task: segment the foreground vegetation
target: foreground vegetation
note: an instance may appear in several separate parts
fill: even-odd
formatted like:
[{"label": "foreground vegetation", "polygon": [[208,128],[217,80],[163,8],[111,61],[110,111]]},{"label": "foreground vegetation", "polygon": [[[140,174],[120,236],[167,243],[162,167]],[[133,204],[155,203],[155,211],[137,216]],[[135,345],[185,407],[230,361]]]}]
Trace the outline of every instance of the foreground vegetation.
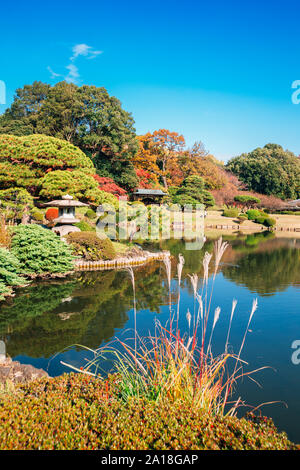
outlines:
[{"label": "foreground vegetation", "polygon": [[[93,358],[78,370],[80,374],[68,374],[55,378],[45,378],[27,385],[13,387],[8,384],[0,390],[0,449],[120,449],[124,450],[149,449],[165,450],[174,449],[224,450],[297,449],[288,439],[285,433],[278,432],[270,419],[250,414],[240,419],[236,417],[237,409],[244,405],[242,400],[233,396],[238,380],[255,372],[245,370],[246,365],[241,356],[252,317],[258,304],[254,301],[238,354],[231,353],[230,332],[236,304],[233,300],[224,353],[213,355],[214,344],[213,340],[214,330],[221,314],[218,306],[210,316],[213,285],[220,261],[228,245],[220,239],[214,243],[213,254],[206,252],[202,261],[203,275],[201,285],[197,274],[189,274],[194,296],[194,313],[186,312],[187,334],[181,331],[178,323],[180,312],[180,293],[184,262],[184,257],[180,254],[177,269],[178,286],[177,301],[170,289],[172,274],[172,266],[169,258],[165,259],[166,281],[165,286],[169,286],[169,302],[170,320],[165,327],[156,322],[155,334],[148,338],[139,338],[138,325],[135,276],[131,268],[127,269],[133,292],[134,337],[127,341],[121,340],[93,351]],[[110,374],[102,373],[101,368],[107,358],[113,365]],[[167,288],[164,295],[168,296]],[[214,253],[214,263],[211,262]]]},{"label": "foreground vegetation", "polygon": [[27,385],[21,386],[1,396],[0,407],[0,449],[46,449],[85,450],[90,449],[142,450],[146,449],[169,450],[175,449],[247,450],[274,449],[283,450],[296,449],[295,445],[290,442],[285,434],[277,431],[271,419],[249,415],[245,418],[214,416],[200,409],[194,409],[184,402],[178,401],[174,403],[167,401],[160,403],[144,399],[131,399],[125,403],[120,397],[117,376],[111,376],[105,381],[73,373],[54,378],[45,378]]}]

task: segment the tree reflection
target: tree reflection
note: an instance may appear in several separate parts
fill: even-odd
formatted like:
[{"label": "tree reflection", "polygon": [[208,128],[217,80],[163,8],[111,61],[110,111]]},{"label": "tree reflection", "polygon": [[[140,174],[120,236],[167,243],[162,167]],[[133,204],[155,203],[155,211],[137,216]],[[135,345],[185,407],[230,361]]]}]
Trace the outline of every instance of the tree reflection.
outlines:
[{"label": "tree reflection", "polygon": [[[1,306],[0,317],[0,336],[6,341],[8,354],[13,357],[19,355],[25,354],[32,357],[49,357],[73,344],[81,344],[95,349],[115,336],[116,329],[122,329],[128,320],[128,312],[132,307],[132,287],[126,271],[105,271],[103,272],[87,272],[77,275],[66,281],[44,282],[29,286],[19,291],[17,295]],[[158,313],[161,306],[167,303],[167,293],[163,286],[161,268],[159,263],[153,263],[139,269],[135,272],[138,295],[137,302],[137,309],[148,309]]]},{"label": "tree reflection", "polygon": [[[1,304],[0,313],[0,338],[4,339],[7,345],[7,351],[10,356],[26,355],[35,358],[43,357],[48,358],[73,344],[81,344],[94,349],[113,338],[118,330],[123,329],[127,323],[132,306],[132,286],[127,271],[110,270],[112,271],[79,273],[63,280],[48,282],[40,282],[19,290],[16,296]],[[250,290],[265,296],[284,290],[290,285],[300,286],[300,240],[274,238],[273,234],[267,232],[251,235],[244,235],[230,239],[230,245],[226,251],[219,268],[226,278],[239,285],[245,286]],[[148,310],[159,314],[162,306],[168,304],[168,293],[166,273],[163,263],[154,262],[134,269],[136,285],[137,310]],[[183,272],[185,287],[192,296],[192,289],[188,274],[196,273],[201,278],[203,271],[202,263],[205,252],[212,252],[214,240],[208,240],[201,250],[187,250],[184,240],[170,240],[160,244],[157,249],[168,249],[172,255],[172,273],[176,278],[176,267],[179,254],[183,254],[185,261]],[[215,268],[211,262],[211,269]],[[171,299],[176,302],[176,298]]]},{"label": "tree reflection", "polygon": [[241,247],[235,247],[239,253],[239,257],[234,259],[238,264],[222,266],[222,271],[224,276],[237,284],[247,287],[250,291],[258,293],[263,296],[272,295],[279,291],[284,291],[289,285],[300,286],[300,244],[291,240],[272,239],[263,244],[252,243],[250,249],[246,244]]}]

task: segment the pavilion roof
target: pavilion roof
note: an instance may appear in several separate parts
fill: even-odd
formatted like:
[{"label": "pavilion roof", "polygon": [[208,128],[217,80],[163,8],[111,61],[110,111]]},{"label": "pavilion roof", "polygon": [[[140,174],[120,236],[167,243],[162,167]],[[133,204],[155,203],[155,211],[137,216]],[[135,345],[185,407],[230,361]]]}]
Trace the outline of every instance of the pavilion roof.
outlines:
[{"label": "pavilion roof", "polygon": [[150,189],[138,188],[140,189],[136,189],[136,191],[132,194],[139,195],[144,195],[159,196],[163,196],[168,194],[166,193],[161,190]]}]

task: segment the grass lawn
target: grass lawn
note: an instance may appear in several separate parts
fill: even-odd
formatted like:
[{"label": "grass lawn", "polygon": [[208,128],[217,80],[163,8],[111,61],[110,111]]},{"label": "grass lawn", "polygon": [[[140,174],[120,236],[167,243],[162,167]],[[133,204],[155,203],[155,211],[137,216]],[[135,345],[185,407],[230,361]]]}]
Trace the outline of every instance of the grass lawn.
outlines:
[{"label": "grass lawn", "polygon": [[[236,225],[240,222],[235,218],[224,217],[222,214],[223,211],[221,210],[216,210],[208,211],[205,220],[205,226],[210,225]],[[299,228],[300,231],[300,216],[295,215],[277,214],[271,214],[270,217],[276,219],[276,228]],[[240,231],[256,232],[267,228],[261,225],[247,219],[240,227]],[[293,236],[297,236],[297,232],[292,232]],[[291,232],[283,232],[287,234]]]},{"label": "grass lawn", "polygon": [[296,227],[300,229],[300,215],[293,215],[279,214],[275,214],[271,216],[275,219],[276,219],[276,226],[279,227]]},{"label": "grass lawn", "polygon": [[[208,211],[205,220],[205,226],[210,225],[238,225],[240,222],[236,219],[238,218],[224,217],[222,214],[223,210],[215,210],[211,211]],[[247,220],[241,224],[241,229],[244,230],[249,230],[255,232],[260,231],[262,227],[262,225],[252,222],[254,221]]]}]

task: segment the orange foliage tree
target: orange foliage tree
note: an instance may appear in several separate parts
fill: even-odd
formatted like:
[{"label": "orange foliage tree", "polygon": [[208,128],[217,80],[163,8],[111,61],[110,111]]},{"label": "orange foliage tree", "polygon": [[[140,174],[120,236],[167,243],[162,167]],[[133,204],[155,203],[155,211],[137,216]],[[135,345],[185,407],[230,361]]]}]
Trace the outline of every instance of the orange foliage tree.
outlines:
[{"label": "orange foliage tree", "polygon": [[146,172],[150,175],[149,179],[151,179],[153,183],[153,187],[158,186],[159,182],[159,178],[161,173],[160,169],[157,163],[157,153],[155,149],[155,145],[153,141],[151,132],[137,137],[139,145],[139,149],[137,153],[134,157],[132,161],[134,165],[136,173],[141,172]]},{"label": "orange foliage tree", "polygon": [[180,152],[184,150],[185,145],[185,141],[184,137],[176,132],[172,132],[168,130],[164,129],[153,132],[152,139],[154,143],[154,148],[157,155],[157,163],[161,170],[161,175],[163,182],[165,188],[168,189],[167,172],[167,167],[175,163],[176,158]]},{"label": "orange foliage tree", "polygon": [[[198,141],[190,148],[186,148],[184,137],[176,132],[172,132],[166,129],[160,129],[152,133],[148,133],[138,137],[139,146],[139,150],[133,161],[136,171],[143,171],[148,173],[148,187],[158,187],[161,181],[166,189],[170,186],[180,186],[184,179],[193,175],[201,176],[204,180],[207,189],[212,190],[219,190],[225,187],[229,191],[236,187],[240,188],[239,183],[233,184],[231,174],[224,169],[223,161],[221,162],[207,152],[202,142]],[[142,185],[141,178],[139,184]]]},{"label": "orange foliage tree", "polygon": [[139,145],[139,149],[136,156],[132,160],[136,170],[143,170],[151,174],[151,178],[158,187],[160,179],[166,189],[168,187],[167,166],[169,167],[176,164],[176,158],[180,152],[182,152],[185,146],[185,140],[183,136],[165,129],[161,129],[152,133],[148,133],[138,137]]}]

